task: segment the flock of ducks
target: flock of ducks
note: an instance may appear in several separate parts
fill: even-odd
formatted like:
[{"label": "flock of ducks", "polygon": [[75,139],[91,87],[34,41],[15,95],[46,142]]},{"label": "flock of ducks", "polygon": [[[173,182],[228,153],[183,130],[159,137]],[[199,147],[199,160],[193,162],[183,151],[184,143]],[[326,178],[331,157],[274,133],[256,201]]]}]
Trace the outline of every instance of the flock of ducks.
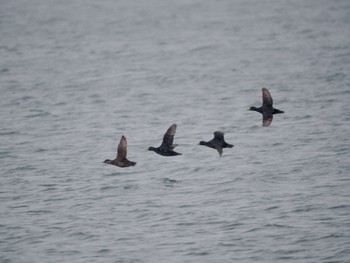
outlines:
[{"label": "flock of ducks", "polygon": [[[251,107],[247,110],[253,111],[257,111],[263,115],[263,127],[268,127],[271,123],[273,118],[273,114],[279,114],[285,112],[273,107],[273,100],[270,93],[267,88],[262,88],[262,98],[263,102],[261,107],[257,108],[255,107]],[[150,147],[147,149],[163,156],[175,156],[182,154],[173,150],[177,145],[173,143],[174,137],[176,132],[177,124],[172,124],[168,129],[164,135],[162,143],[159,147]],[[123,135],[120,140],[118,147],[117,153],[117,157],[113,160],[107,159],[103,162],[105,163],[113,165],[120,167],[126,167],[135,166],[136,162],[131,161],[126,158],[127,154],[127,142],[125,136]],[[208,142],[202,141],[199,142],[199,145],[203,145],[217,150],[220,156],[221,156],[223,152],[223,148],[230,148],[234,147],[234,145],[227,143],[224,138],[224,133],[220,131],[214,131],[214,138]]]}]

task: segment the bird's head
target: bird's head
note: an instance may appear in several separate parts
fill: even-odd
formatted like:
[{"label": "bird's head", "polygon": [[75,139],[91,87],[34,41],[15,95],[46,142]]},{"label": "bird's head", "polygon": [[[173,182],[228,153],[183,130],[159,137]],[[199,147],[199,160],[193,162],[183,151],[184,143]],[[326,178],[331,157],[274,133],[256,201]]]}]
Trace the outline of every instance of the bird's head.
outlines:
[{"label": "bird's head", "polygon": [[253,106],[254,107],[250,107],[246,110],[251,111],[257,111],[258,109],[257,108]]},{"label": "bird's head", "polygon": [[149,146],[148,151],[155,151],[157,149],[154,147],[150,147]]}]

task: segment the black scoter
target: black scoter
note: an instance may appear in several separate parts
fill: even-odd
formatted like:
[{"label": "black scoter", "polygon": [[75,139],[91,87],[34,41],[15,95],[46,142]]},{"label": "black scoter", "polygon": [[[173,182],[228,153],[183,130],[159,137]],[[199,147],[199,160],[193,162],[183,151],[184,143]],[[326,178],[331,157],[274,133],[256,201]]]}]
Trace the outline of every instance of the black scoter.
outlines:
[{"label": "black scoter", "polygon": [[206,146],[217,150],[220,156],[220,158],[223,152],[223,148],[230,148],[234,147],[234,145],[226,143],[224,139],[224,133],[220,131],[215,131],[214,134],[214,138],[208,142],[202,141],[199,142],[199,145],[204,145]]},{"label": "black scoter", "polygon": [[254,107],[250,107],[248,110],[252,111],[256,111],[262,114],[263,116],[263,126],[266,127],[270,125],[272,121],[273,117],[273,114],[277,114],[284,113],[284,111],[282,111],[273,107],[273,100],[270,93],[267,88],[262,88],[262,96],[263,102],[262,106],[258,108]]},{"label": "black scoter", "polygon": [[162,143],[159,147],[155,148],[156,147],[149,147],[148,149],[149,151],[153,151],[161,155],[166,156],[172,156],[181,155],[181,153],[175,152],[173,149],[178,145],[174,144],[173,143],[174,137],[176,130],[177,126],[176,124],[172,124],[164,135]]}]

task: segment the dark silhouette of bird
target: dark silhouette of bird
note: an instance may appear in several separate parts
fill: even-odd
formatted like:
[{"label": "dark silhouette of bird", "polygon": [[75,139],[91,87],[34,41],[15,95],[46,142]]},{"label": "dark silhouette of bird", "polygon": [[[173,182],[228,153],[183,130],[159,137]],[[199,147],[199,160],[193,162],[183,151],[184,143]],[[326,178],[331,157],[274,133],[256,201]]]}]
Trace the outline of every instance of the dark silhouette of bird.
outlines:
[{"label": "dark silhouette of bird", "polygon": [[223,148],[230,148],[234,147],[234,145],[226,143],[224,139],[224,133],[220,131],[215,131],[214,134],[214,138],[208,142],[202,141],[199,142],[199,145],[204,145],[208,147],[216,149],[221,157],[221,156],[223,152]]},{"label": "dark silhouette of bird", "polygon": [[127,141],[125,137],[123,136],[122,136],[119,143],[118,148],[117,157],[113,160],[106,159],[104,162],[105,163],[113,165],[120,167],[124,167],[135,166],[136,164],[136,162],[130,161],[126,158],[127,152]]},{"label": "dark silhouette of bird", "polygon": [[256,111],[262,114],[263,116],[263,126],[266,127],[270,125],[272,121],[273,117],[273,114],[280,114],[285,112],[273,107],[273,100],[270,93],[267,88],[262,88],[262,96],[263,102],[262,106],[258,108],[254,107],[250,107],[248,110],[252,111]]},{"label": "dark silhouette of bird", "polygon": [[174,137],[176,130],[177,126],[176,124],[172,124],[164,135],[162,143],[159,147],[155,148],[156,147],[149,147],[148,149],[149,151],[153,151],[161,155],[166,156],[172,156],[181,155],[181,153],[175,152],[173,149],[178,145],[174,144],[173,143]]}]

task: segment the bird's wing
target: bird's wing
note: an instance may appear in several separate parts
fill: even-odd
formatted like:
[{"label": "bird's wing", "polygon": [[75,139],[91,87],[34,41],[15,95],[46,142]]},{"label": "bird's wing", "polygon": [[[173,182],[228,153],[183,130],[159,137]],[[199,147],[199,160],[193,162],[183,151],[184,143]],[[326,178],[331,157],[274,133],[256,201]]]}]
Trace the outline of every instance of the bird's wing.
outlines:
[{"label": "bird's wing", "polygon": [[224,133],[220,131],[215,131],[214,134],[214,138],[220,140],[224,140]]},{"label": "bird's wing", "polygon": [[221,158],[223,152],[222,148],[217,148],[218,151]]},{"label": "bird's wing", "polygon": [[263,127],[266,127],[270,125],[272,121],[273,117],[272,113],[268,112],[264,112],[263,115]]},{"label": "bird's wing", "polygon": [[179,145],[177,144],[172,144],[171,147],[173,149],[177,147]]},{"label": "bird's wing", "polygon": [[123,135],[121,138],[118,146],[117,159],[121,159],[126,158],[127,152],[127,141],[125,137]]},{"label": "bird's wing", "polygon": [[177,126],[175,125],[177,124],[173,124],[168,128],[167,132],[164,135],[163,140],[161,146],[162,147],[169,147],[171,148],[173,144],[173,141]]},{"label": "bird's wing", "polygon": [[273,102],[273,100],[270,93],[267,88],[262,88],[262,92],[263,106],[268,108],[272,108]]}]

